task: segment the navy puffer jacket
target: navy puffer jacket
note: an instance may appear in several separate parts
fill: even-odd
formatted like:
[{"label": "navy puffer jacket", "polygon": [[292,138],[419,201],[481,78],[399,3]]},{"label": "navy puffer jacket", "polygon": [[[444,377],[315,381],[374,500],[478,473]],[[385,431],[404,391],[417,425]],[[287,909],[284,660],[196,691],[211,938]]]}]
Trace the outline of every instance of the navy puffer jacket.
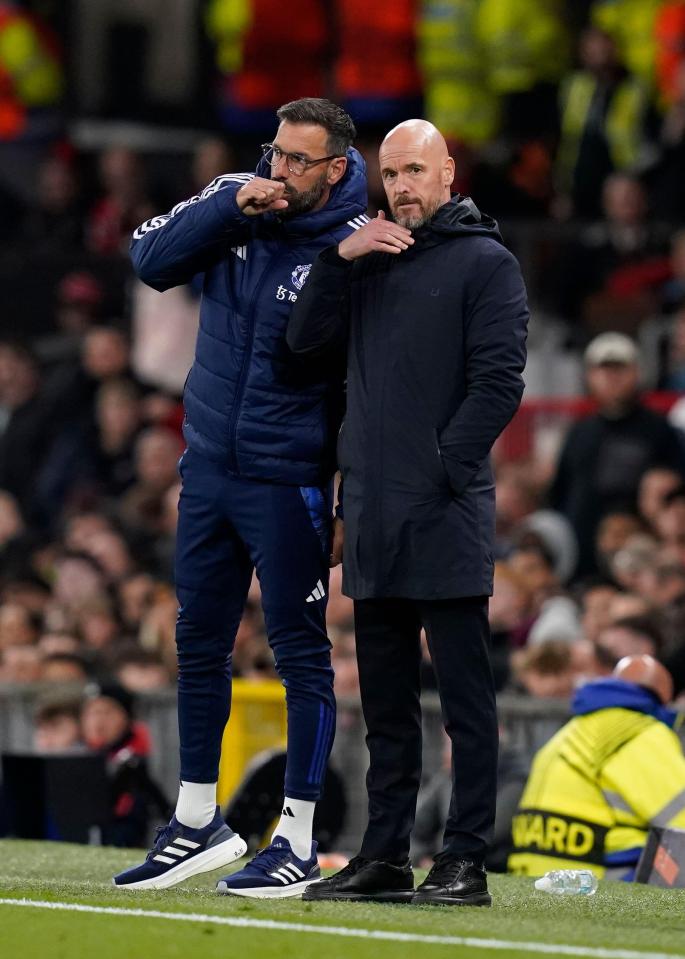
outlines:
[{"label": "navy puffer jacket", "polygon": [[[332,189],[329,201],[321,210],[284,220],[273,213],[248,218],[238,209],[235,194],[254,174],[247,173],[222,175],[197,196],[176,206],[168,215],[152,218],[134,232],[130,253],[138,277],[159,291],[190,281],[197,273],[204,273],[199,329],[194,362],[186,384],[184,434],[188,447],[226,466],[229,471],[251,478],[301,486],[319,485],[332,475],[335,467],[334,445],[340,416],[341,377],[330,369],[304,370],[286,349],[285,332],[290,310],[305,282],[313,261],[322,249],[338,243],[366,221],[366,182],[364,161],[356,150],[350,149],[345,177]],[[268,177],[270,168],[262,160],[256,175]]]}]

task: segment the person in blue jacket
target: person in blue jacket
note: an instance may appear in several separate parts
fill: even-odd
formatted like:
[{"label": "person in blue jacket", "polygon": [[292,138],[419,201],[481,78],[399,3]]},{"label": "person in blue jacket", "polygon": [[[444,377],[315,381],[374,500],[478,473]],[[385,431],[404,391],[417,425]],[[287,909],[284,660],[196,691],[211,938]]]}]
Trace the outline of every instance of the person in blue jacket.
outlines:
[{"label": "person in blue jacket", "polygon": [[367,222],[365,166],[351,144],[356,131],[349,115],[328,100],[307,98],[283,105],[277,112],[280,125],[255,172],[221,175],[199,195],[142,224],[133,235],[131,255],[137,275],[160,292],[204,274],[196,356],[186,384],[184,434],[187,445],[179,466],[182,479],[175,570],[179,608],[176,633],[179,667],[180,791],[174,818],[160,833],[145,862],[114,877],[116,886],[131,889],[164,888],[242,857],[246,843],[224,823],[215,801],[222,734],[230,713],[232,649],[254,569],[259,577],[269,642],[287,695],[288,743],[283,812],[270,844],[243,869],[218,883],[219,892],[258,897],[295,896],[319,875],[312,824],[335,731],[333,679],[325,620],[331,540],[331,482],[335,467],[335,441],[341,415],[342,371],[336,362],[312,370],[295,360],[284,341],[288,317],[319,251],[340,242]]}]

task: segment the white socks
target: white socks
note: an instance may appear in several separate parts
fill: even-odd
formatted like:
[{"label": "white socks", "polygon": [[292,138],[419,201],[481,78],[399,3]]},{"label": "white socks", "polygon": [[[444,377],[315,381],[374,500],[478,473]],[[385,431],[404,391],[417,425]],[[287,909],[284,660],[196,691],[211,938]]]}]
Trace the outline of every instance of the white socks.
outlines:
[{"label": "white socks", "polygon": [[[285,797],[281,816],[272,837],[281,836],[288,841],[295,855],[300,859],[307,860],[311,855],[313,820],[316,803]],[[175,814],[178,821],[191,828],[201,828],[208,825],[214,817],[216,810],[216,783],[196,783],[181,781]]]},{"label": "white socks", "polygon": [[201,828],[208,825],[214,817],[216,810],[216,793],[217,783],[196,783],[181,781],[175,814],[178,821],[189,828]]},{"label": "white socks", "polygon": [[285,796],[281,817],[273,833],[272,840],[276,836],[280,836],[288,840],[295,855],[300,859],[307,860],[311,855],[311,850],[314,813],[316,802],[293,799]]}]

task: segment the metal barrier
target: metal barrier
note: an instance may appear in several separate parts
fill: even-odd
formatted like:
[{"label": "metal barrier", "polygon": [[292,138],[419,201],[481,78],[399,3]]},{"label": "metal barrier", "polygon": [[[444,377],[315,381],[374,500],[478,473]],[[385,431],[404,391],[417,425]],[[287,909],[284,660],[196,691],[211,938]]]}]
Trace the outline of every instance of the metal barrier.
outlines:
[{"label": "metal barrier", "polygon": [[[339,699],[336,737],[331,761],[346,783],[348,810],[344,830],[338,841],[339,849],[356,852],[366,821],[366,802],[365,781],[368,759],[364,738],[365,728],[358,698]],[[175,689],[146,693],[137,697],[137,717],[149,726],[153,745],[150,767],[152,775],[172,800],[176,795],[178,780],[178,734]],[[537,748],[565,722],[569,715],[568,703],[550,700],[531,700],[521,696],[501,696],[498,703],[503,738],[532,757]],[[33,713],[37,696],[46,691],[45,687],[37,686],[16,687],[0,685],[0,751],[30,751],[32,747]],[[425,782],[440,768],[445,741],[439,702],[436,694],[424,694],[423,699],[424,747],[423,773]]]}]

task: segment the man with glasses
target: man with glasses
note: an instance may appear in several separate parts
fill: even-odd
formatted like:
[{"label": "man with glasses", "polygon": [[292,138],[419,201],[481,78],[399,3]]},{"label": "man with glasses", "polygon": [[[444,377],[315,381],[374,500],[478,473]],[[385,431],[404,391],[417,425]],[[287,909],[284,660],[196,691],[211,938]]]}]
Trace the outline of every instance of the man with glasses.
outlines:
[{"label": "man with glasses", "polygon": [[365,224],[366,184],[363,160],[351,146],[355,131],[349,115],[327,100],[307,98],[283,105],[277,112],[280,124],[255,172],[222,175],[197,196],[142,224],[134,233],[131,252],[137,275],[154,289],[165,290],[203,273],[203,292],[195,360],[186,383],[184,431],[187,448],[179,465],[183,484],[180,500],[175,575],[179,606],[176,634],[179,664],[180,791],[175,816],[159,835],[145,862],[115,877],[116,886],[130,889],[163,888],[230,863],[244,854],[246,843],[225,824],[215,801],[222,733],[230,712],[232,650],[254,569],[259,577],[268,639],[287,695],[288,743],[283,812],[269,845],[243,869],[218,883],[219,892],[264,898],[298,895],[319,873],[311,826],[335,731],[333,680],[325,621],[331,541],[331,480],[335,467],[335,440],[341,412],[341,371],[335,362],[313,372],[293,359],[284,341],[287,319],[317,254]]}]

